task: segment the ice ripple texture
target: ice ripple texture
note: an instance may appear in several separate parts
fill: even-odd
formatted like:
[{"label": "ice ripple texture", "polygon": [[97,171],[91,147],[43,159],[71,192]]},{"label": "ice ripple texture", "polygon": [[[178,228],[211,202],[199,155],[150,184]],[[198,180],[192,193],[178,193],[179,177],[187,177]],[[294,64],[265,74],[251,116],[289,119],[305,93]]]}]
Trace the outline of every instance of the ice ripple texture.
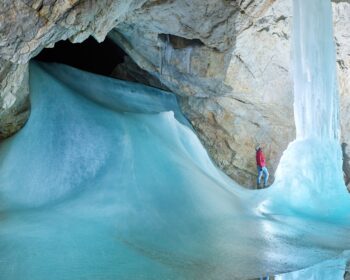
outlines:
[{"label": "ice ripple texture", "polygon": [[[275,183],[268,189],[255,191],[242,188],[220,171],[213,163],[188,123],[179,110],[175,96],[163,91],[137,84],[120,81],[84,72],[64,65],[31,63],[30,68],[31,116],[25,127],[13,137],[0,144],[0,276],[5,280],[125,279],[245,279],[298,270],[326,261],[327,270],[321,265],[292,273],[278,275],[279,279],[341,279],[346,265],[350,243],[349,196],[342,181],[340,148],[338,142],[338,107],[335,83],[334,46],[326,40],[332,40],[331,29],[322,25],[332,24],[329,0],[295,0],[295,61],[295,106],[297,138],[284,153],[277,171]],[[322,34],[329,39],[315,42],[307,41],[320,39],[314,34]],[[308,30],[316,22],[316,30]],[[325,64],[332,69],[323,70]],[[316,17],[306,21],[306,17]],[[312,43],[311,51],[307,46]]]},{"label": "ice ripple texture", "polygon": [[31,64],[30,69],[32,108],[32,114],[26,126],[15,136],[1,144],[1,167],[0,171],[1,191],[0,270],[5,279],[48,279],[111,279],[248,279],[267,273],[277,273],[299,269],[339,255],[350,247],[348,219],[343,218],[330,223],[328,211],[318,217],[306,214],[304,203],[318,197],[297,198],[301,205],[295,205],[287,198],[293,194],[281,189],[284,182],[278,182],[269,189],[262,191],[244,190],[216,168],[186,120],[180,113],[174,95],[159,90],[95,75],[61,65]]}]

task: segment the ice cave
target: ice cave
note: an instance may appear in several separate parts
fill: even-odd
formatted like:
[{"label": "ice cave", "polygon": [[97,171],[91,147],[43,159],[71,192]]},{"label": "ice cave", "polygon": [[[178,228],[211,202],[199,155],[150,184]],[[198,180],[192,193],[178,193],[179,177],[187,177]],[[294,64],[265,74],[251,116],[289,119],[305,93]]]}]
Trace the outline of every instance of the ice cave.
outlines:
[{"label": "ice cave", "polygon": [[[0,279],[9,280],[97,280],[206,279],[210,280],[253,279],[302,279],[331,280],[350,279],[350,197],[344,181],[340,118],[340,102],[337,71],[336,45],[333,28],[332,5],[330,0],[292,0],[291,79],[293,84],[295,137],[281,155],[271,186],[262,190],[243,187],[218,166],[205,146],[190,118],[181,111],[180,97],[171,92],[173,68],[172,61],[181,58],[177,65],[192,77],[198,69],[196,51],[206,48],[207,41],[159,34],[158,78],[165,75],[167,80],[157,86],[108,77],[115,65],[134,55],[130,47],[119,47],[113,43],[113,36],[100,44],[93,40],[85,43],[96,56],[88,61],[78,59],[85,50],[67,42],[59,42],[54,49],[46,49],[29,62],[30,117],[17,133],[0,142]],[[59,57],[51,54],[61,45]],[[145,57],[137,56],[138,62],[146,61]],[[38,13],[45,11],[45,3]],[[217,56],[219,48],[212,51]],[[239,16],[246,16],[242,9]],[[247,102],[239,100],[245,107]]]}]

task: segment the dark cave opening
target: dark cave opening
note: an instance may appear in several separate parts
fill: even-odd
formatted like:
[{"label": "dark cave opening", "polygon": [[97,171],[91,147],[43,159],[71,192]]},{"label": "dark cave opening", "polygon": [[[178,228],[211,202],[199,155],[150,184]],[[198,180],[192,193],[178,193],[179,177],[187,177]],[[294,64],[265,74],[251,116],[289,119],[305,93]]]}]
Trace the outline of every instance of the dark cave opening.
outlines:
[{"label": "dark cave opening", "polygon": [[65,41],[60,41],[55,44],[54,48],[44,48],[34,59],[45,62],[55,62],[69,65],[76,68],[101,75],[110,76],[117,65],[123,63],[126,55],[124,51],[110,39],[106,38],[102,43],[98,43],[94,38],[90,37],[82,43],[76,43],[74,44],[67,40]]},{"label": "dark cave opening", "polygon": [[169,90],[158,79],[139,67],[117,44],[107,37],[103,42],[99,43],[92,37],[90,37],[82,43],[76,43],[74,44],[69,41],[60,41],[55,44],[54,48],[45,48],[33,59],[44,62],[54,62],[69,65],[76,68],[90,72],[123,80],[135,82],[162,89]]}]

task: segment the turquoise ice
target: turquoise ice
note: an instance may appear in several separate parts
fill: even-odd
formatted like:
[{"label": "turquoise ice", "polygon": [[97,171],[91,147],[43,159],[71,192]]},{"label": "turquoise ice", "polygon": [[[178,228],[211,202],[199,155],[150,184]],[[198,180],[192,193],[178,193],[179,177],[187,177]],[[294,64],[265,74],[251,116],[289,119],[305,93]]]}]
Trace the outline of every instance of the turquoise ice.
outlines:
[{"label": "turquoise ice", "polygon": [[[338,104],[335,82],[335,65],[329,0],[295,0],[295,66],[296,116],[297,138],[283,154],[276,176],[276,181],[269,189],[256,191],[244,189],[232,181],[215,166],[179,109],[174,95],[160,90],[96,75],[61,65],[32,63],[30,67],[30,82],[32,113],[27,125],[15,136],[0,144],[0,276],[5,280],[120,279],[247,279],[264,275],[299,270],[327,260],[332,269],[322,272],[319,266],[310,270],[280,275],[280,279],[295,279],[295,275],[315,275],[325,279],[338,279],[343,272],[350,247],[350,200],[342,180],[340,148],[338,142]],[[323,40],[309,34],[317,34],[317,28],[322,29]],[[306,46],[314,44],[311,52]]]},{"label": "turquoise ice", "polygon": [[1,189],[0,270],[5,279],[43,279],[88,279],[227,279],[232,277],[251,278],[264,272],[275,273],[298,269],[337,256],[350,247],[349,228],[343,220],[331,225],[320,219],[296,213],[294,207],[284,206],[271,213],[261,209],[267,198],[278,197],[278,190],[271,197],[270,190],[256,192],[240,188],[214,166],[198,139],[178,110],[175,97],[165,92],[84,72],[62,65],[45,65],[31,64],[32,114],[26,126],[18,134],[1,144]]}]

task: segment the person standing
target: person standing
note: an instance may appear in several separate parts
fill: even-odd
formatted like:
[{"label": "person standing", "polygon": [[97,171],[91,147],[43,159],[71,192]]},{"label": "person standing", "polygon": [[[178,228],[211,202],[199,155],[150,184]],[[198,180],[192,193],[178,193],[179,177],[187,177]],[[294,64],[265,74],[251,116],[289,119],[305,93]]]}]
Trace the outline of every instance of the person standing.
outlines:
[{"label": "person standing", "polygon": [[264,177],[264,188],[268,186],[267,185],[269,175],[268,171],[266,167],[266,162],[265,157],[263,153],[262,148],[259,146],[257,146],[256,149],[256,161],[258,173],[257,180],[257,187],[259,190],[260,186],[262,174]]}]

